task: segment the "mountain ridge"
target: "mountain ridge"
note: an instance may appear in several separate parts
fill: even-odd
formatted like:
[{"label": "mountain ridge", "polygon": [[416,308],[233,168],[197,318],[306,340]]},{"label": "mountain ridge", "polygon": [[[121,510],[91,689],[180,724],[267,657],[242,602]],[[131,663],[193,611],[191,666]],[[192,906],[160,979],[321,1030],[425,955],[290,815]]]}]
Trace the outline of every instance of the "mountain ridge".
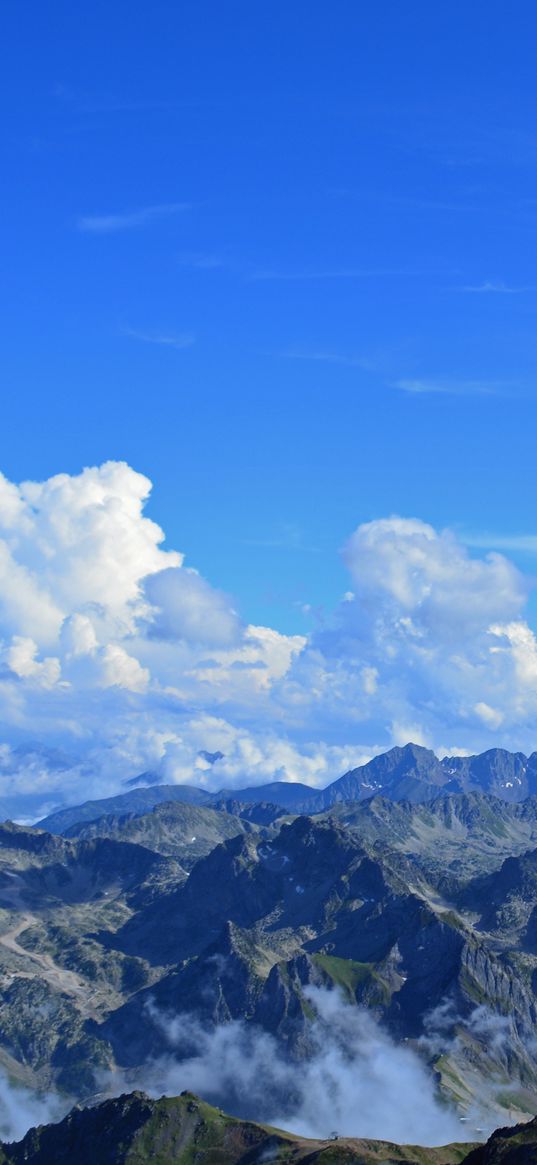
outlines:
[{"label": "mountain ridge", "polygon": [[180,1096],[152,1099],[143,1092],[135,1091],[87,1108],[74,1108],[61,1122],[34,1127],[18,1142],[0,1144],[0,1165],[73,1165],[96,1165],[95,1149],[98,1144],[99,1165],[188,1165],[194,1160],[199,1165],[252,1165],[264,1161],[285,1165],[290,1161],[297,1165],[363,1165],[532,1165],[537,1159],[537,1119],[514,1127],[497,1129],[484,1144],[456,1143],[435,1147],[398,1144],[378,1139],[332,1135],[324,1139],[307,1138],[279,1128],[233,1117],[208,1104],[191,1092],[182,1092]]},{"label": "mountain ridge", "polygon": [[415,803],[430,801],[443,789],[450,793],[485,792],[496,796],[509,803],[518,803],[537,793],[537,751],[528,756],[494,748],[474,756],[437,758],[434,752],[419,745],[409,743],[380,754],[365,764],[350,770],[319,791],[299,782],[278,781],[239,789],[222,789],[214,793],[197,786],[154,784],[154,774],[144,774],[151,783],[125,793],[60,809],[37,822],[39,827],[53,833],[62,833],[82,821],[88,823],[108,814],[143,813],[166,801],[175,801],[210,808],[227,799],[246,804],[269,803],[292,813],[319,813],[339,803],[366,800],[379,793],[395,801],[406,800]]},{"label": "mountain ridge", "polygon": [[142,1092],[136,1091],[88,1108],[74,1108],[61,1122],[32,1128],[20,1142],[0,1145],[0,1165],[73,1165],[96,1165],[95,1149],[98,1144],[98,1165],[190,1165],[193,1160],[200,1165],[253,1165],[257,1162],[268,1161],[278,1164],[315,1165],[322,1160],[325,1165],[444,1165],[464,1165],[471,1144],[452,1144],[438,1149],[394,1144],[386,1141],[333,1136],[324,1140],[308,1138],[266,1125],[229,1116],[203,1101],[193,1093],[183,1092],[180,1096],[151,1099]]}]

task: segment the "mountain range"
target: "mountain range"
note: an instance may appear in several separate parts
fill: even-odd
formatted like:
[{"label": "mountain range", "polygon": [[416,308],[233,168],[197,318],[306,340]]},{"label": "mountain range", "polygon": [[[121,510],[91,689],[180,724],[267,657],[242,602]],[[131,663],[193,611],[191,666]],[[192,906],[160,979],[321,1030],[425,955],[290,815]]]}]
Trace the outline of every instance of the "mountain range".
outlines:
[{"label": "mountain range", "polygon": [[[352,1089],[382,1062],[385,1077],[408,1082],[407,1105],[427,1106],[422,1091],[430,1088],[428,1101],[477,1142],[496,1125],[525,1120],[537,1113],[537,795],[517,795],[532,789],[532,759],[498,751],[448,765],[415,745],[387,753],[316,793],[313,809],[301,809],[304,786],[287,785],[285,797],[299,798],[294,809],[278,800],[280,784],[217,794],[171,786],[184,799],[169,799],[170,786],[150,785],[110,799],[63,810],[44,827],[0,824],[0,1070],[14,1083],[93,1106],[109,1093],[136,1090],[128,1112],[158,1113],[138,1090],[175,1092],[191,1087],[242,1122],[290,1121],[336,1062]],[[376,1136],[358,1114],[343,1131]],[[362,1159],[441,1161],[430,1156],[406,1157],[393,1154]],[[319,1097],[319,1126],[326,1137],[332,1124]],[[98,1106],[70,1118],[73,1130],[79,1120],[98,1119]],[[454,768],[459,784],[481,782],[486,788],[453,791]],[[4,1149],[6,1161],[50,1159],[45,1156],[16,1157],[17,1149]],[[236,1158],[222,1153],[217,1160],[247,1159],[240,1133]],[[346,1111],[347,1099],[334,1097],[334,1113]],[[307,1150],[294,1145],[290,1159],[301,1160]],[[37,1155],[49,1141],[39,1137],[31,1150]],[[379,1116],[381,1136],[387,1122],[386,1102]],[[248,1085],[239,1075],[245,1062],[251,1069]],[[416,796],[420,782],[430,795]]]},{"label": "mountain range", "polygon": [[141,813],[154,808],[157,804],[176,800],[186,804],[219,808],[227,800],[248,804],[270,803],[292,813],[318,813],[342,802],[365,800],[378,793],[391,799],[418,803],[428,801],[442,791],[449,793],[485,792],[509,802],[520,802],[537,793],[537,751],[528,756],[496,748],[475,756],[437,758],[432,750],[410,743],[403,747],[395,747],[364,765],[350,770],[322,790],[297,782],[280,781],[213,793],[203,788],[185,785],[160,785],[156,774],[146,773],[135,779],[135,787],[123,794],[59,810],[40,821],[40,826],[52,832],[63,833],[73,825],[94,820],[105,814]]}]

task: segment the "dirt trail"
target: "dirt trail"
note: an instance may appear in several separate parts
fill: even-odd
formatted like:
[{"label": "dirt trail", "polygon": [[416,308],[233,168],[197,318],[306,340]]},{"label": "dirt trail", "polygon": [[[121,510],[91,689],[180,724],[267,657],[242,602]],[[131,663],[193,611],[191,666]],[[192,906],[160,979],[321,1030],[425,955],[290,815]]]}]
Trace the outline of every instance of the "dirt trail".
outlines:
[{"label": "dirt trail", "polygon": [[[19,875],[5,871],[12,880],[10,888],[4,887],[0,890],[0,904],[17,913],[17,920],[11,929],[0,935],[0,945],[17,956],[36,964],[36,975],[47,981],[54,990],[58,990],[72,997],[78,1008],[84,1017],[95,1016],[95,1009],[92,1002],[95,994],[88,989],[88,983],[74,972],[57,966],[49,954],[29,950],[19,944],[18,939],[22,932],[31,926],[39,924],[39,919],[27,909],[22,899],[22,881]],[[28,972],[20,972],[25,977],[31,977]]]}]

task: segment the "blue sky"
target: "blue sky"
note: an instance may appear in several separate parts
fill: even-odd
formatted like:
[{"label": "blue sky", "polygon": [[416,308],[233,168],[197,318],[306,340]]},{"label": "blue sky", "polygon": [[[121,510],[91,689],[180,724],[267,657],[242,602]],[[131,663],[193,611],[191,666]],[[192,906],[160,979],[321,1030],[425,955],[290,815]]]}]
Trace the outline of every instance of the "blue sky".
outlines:
[{"label": "blue sky", "polygon": [[123,457],[155,483],[149,510],[192,563],[234,595],[245,618],[303,632],[302,604],[331,607],[346,585],[337,550],[358,523],[396,512],[493,541],[534,531],[536,316],[537,153],[534,6],[529,3],[309,3],[189,2],[7,3],[4,7],[4,221],[3,470],[15,481]]},{"label": "blue sky", "polygon": [[[59,802],[115,790],[136,773],[153,768],[163,779],[232,786],[278,778],[323,784],[383,749],[412,740],[444,754],[501,746],[530,752],[537,746],[537,534],[535,522],[537,146],[536,11],[525,3],[276,2],[30,3],[7,0],[3,7],[4,251],[0,508],[0,790],[5,812],[34,813]],[[225,754],[208,773],[199,750]]]}]

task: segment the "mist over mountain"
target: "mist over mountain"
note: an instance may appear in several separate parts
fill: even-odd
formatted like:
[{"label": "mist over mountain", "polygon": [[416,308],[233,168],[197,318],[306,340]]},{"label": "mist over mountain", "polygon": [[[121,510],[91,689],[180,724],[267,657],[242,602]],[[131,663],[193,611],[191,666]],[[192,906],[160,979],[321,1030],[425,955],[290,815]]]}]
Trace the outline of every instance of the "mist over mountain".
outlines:
[{"label": "mist over mountain", "polygon": [[[110,803],[69,809],[55,832],[6,822],[0,830],[0,980],[1,1064],[11,1080],[30,1090],[35,1105],[44,1090],[61,1104],[133,1088],[174,1095],[188,1087],[239,1118],[276,1123],[307,1136],[328,1136],[333,1125],[343,1134],[426,1144],[481,1138],[497,1125],[528,1118],[537,1111],[537,959],[536,926],[537,797],[513,800],[511,778],[532,771],[531,762],[509,754],[470,758],[459,779],[505,788],[508,800],[483,791],[448,792],[454,766],[415,746],[396,749],[338,780],[322,794],[329,806],[307,814],[265,802],[214,795],[206,805],[166,800],[160,786],[133,789]],[[385,791],[419,786],[434,793],[429,799],[392,799]]]}]

